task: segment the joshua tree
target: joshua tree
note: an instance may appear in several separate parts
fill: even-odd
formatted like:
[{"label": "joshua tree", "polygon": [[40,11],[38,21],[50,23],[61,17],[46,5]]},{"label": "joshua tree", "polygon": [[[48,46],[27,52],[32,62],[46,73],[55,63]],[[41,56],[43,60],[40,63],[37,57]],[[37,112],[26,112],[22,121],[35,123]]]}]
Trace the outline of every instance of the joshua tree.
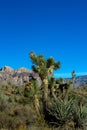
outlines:
[{"label": "joshua tree", "polygon": [[[38,55],[38,57],[34,52],[30,52],[30,57],[34,65],[32,67],[33,71],[39,74],[40,77],[42,81],[43,91],[43,98],[46,103],[48,99],[48,90],[49,78],[51,80],[52,79],[53,71],[58,69],[59,67],[60,69],[60,62],[55,62],[53,57],[51,57],[47,59],[44,59],[46,58],[42,55]],[[54,85],[54,81],[53,79],[53,83]]]}]

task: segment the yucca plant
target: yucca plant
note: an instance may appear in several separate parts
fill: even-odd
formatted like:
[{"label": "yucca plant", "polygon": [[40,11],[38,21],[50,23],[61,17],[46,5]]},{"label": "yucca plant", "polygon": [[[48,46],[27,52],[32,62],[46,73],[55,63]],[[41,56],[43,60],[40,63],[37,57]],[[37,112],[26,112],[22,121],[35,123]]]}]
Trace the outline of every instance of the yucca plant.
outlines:
[{"label": "yucca plant", "polygon": [[74,103],[74,100],[73,99],[69,99],[69,101],[67,98],[63,100],[59,99],[55,100],[53,106],[54,107],[50,107],[48,106],[47,110],[49,114],[49,118],[51,116],[50,124],[55,125],[53,126],[58,126],[62,125],[66,123],[72,119],[72,108],[74,107],[72,107]]},{"label": "yucca plant", "polygon": [[75,128],[84,128],[84,130],[87,125],[87,107],[82,105],[81,103],[78,107],[76,104],[73,110],[73,119],[75,124]]}]

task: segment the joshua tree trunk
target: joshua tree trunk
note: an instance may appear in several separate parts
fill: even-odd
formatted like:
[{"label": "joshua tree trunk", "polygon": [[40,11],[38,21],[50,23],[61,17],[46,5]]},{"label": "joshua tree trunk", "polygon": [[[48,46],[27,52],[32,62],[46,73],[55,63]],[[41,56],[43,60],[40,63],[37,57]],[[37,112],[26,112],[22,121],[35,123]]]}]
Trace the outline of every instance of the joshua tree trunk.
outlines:
[{"label": "joshua tree trunk", "polygon": [[45,78],[42,83],[43,83],[43,88],[44,86],[43,91],[43,98],[46,103],[48,99],[48,80],[49,79]]},{"label": "joshua tree trunk", "polygon": [[35,93],[34,99],[34,103],[35,109],[37,113],[38,117],[40,114],[40,106],[38,98],[36,94]]},{"label": "joshua tree trunk", "polygon": [[56,99],[57,99],[57,98],[54,92],[54,86],[52,86],[51,89],[51,93],[53,98]]}]

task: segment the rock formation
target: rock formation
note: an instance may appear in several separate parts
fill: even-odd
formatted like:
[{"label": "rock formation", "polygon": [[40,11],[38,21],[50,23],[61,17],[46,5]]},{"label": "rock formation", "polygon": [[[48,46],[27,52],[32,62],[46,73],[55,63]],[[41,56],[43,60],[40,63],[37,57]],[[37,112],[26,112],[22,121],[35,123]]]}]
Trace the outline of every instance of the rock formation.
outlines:
[{"label": "rock formation", "polygon": [[24,81],[26,80],[29,81],[31,77],[35,78],[39,84],[41,83],[40,80],[39,75],[34,73],[34,72],[31,71],[23,67],[16,70],[15,70],[8,66],[4,66],[4,67],[0,69],[0,83],[3,82],[9,82],[14,85],[19,86],[21,85],[22,87],[24,85]]}]

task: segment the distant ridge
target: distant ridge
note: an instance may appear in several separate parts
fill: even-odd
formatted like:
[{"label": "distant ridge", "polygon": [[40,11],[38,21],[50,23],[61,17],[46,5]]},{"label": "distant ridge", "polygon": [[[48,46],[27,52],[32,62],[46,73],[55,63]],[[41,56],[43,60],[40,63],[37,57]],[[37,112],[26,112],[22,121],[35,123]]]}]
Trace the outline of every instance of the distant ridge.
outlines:
[{"label": "distant ridge", "polygon": [[[24,82],[25,80],[29,81],[30,80],[30,76],[32,76],[37,80],[40,85],[41,83],[41,81],[38,74],[36,74],[31,70],[29,70],[23,67],[20,68],[15,70],[9,66],[5,66],[1,68],[0,71],[0,83],[7,82],[9,82],[14,85],[19,86],[19,85],[24,86]],[[87,75],[83,75],[85,76],[78,76],[76,77],[74,86],[76,87],[79,86],[86,84],[87,84]],[[70,80],[70,78],[66,78],[65,81]]]},{"label": "distant ridge", "polygon": [[[87,75],[81,75],[83,76],[78,76],[75,78],[74,87],[80,87],[86,84],[87,84]],[[65,78],[65,81],[71,80],[71,78]]]},{"label": "distant ridge", "polygon": [[87,84],[87,75],[82,75],[84,76],[77,76],[75,82],[76,87],[77,86],[81,86],[82,85]]}]

